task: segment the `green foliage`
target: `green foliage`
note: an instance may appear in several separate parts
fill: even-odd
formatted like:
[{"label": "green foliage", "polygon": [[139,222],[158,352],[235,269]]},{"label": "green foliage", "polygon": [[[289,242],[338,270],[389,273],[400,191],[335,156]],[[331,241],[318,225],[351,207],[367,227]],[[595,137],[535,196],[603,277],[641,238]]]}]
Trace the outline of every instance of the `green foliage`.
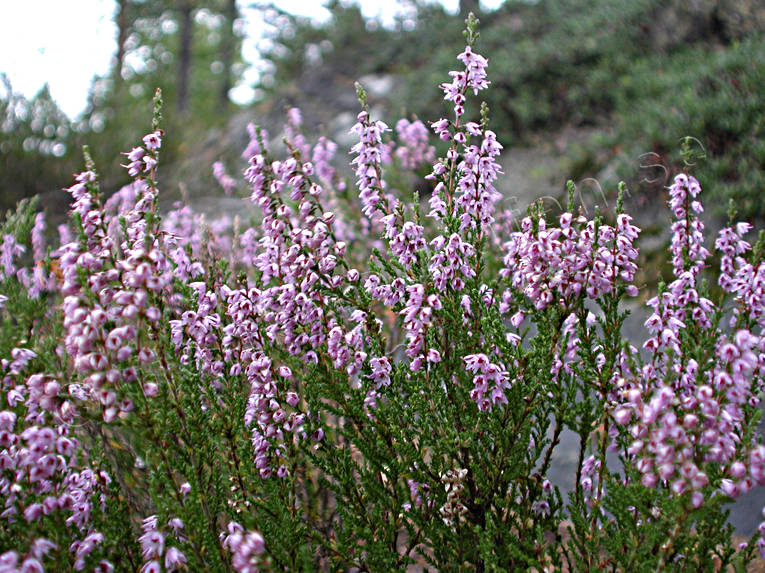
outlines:
[{"label": "green foliage", "polygon": [[1,75],[2,85],[0,89],[0,212],[10,209],[22,198],[42,194],[49,195],[60,190],[61,182],[71,175],[70,165],[77,153],[74,148],[73,125],[52,98],[47,84],[30,101],[14,91],[6,75]]},{"label": "green foliage", "polygon": [[[124,61],[114,63],[107,75],[94,79],[89,98],[89,106],[80,126],[81,138],[88,141],[96,154],[94,158],[101,167],[104,188],[113,190],[128,182],[118,160],[123,140],[138,141],[142,135],[141,122],[134,119],[146,117],[146,101],[157,89],[161,89],[165,102],[165,127],[172,135],[165,140],[164,157],[170,172],[164,174],[172,188],[177,184],[179,154],[188,152],[188,144],[182,143],[201,139],[211,128],[223,126],[235,108],[227,97],[222,101],[221,91],[227,79],[233,86],[242,75],[241,29],[230,22],[226,0],[209,0],[192,2],[160,0],[125,0],[126,20],[126,33]],[[191,31],[189,60],[187,70],[181,65],[183,9],[187,4],[191,10]],[[180,102],[179,83],[185,73],[188,93],[186,110],[179,109]],[[227,68],[224,62],[226,49],[231,53]]]},{"label": "green foliage", "polygon": [[[656,152],[655,160],[674,167],[682,164],[678,144],[685,135],[698,139],[694,146],[701,157],[695,160],[694,170],[700,181],[709,191],[709,205],[713,207],[715,215],[722,217],[729,201],[734,201],[742,218],[763,220],[765,213],[760,194],[765,182],[763,171],[765,164],[765,117],[761,103],[761,87],[765,81],[765,36],[753,35],[724,49],[704,46],[684,47],[671,56],[648,56],[636,59],[627,73],[614,78],[613,87],[617,128],[608,142],[612,145],[622,144],[622,157],[634,157],[642,151]],[[629,168],[622,168],[621,174],[625,175]]]}]

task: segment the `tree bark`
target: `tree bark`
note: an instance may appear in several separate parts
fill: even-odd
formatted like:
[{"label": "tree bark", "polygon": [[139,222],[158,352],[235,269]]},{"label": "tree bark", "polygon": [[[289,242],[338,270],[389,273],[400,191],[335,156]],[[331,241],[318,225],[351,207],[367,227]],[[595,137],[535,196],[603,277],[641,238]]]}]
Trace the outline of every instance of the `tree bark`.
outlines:
[{"label": "tree bark", "polygon": [[180,41],[178,63],[177,94],[177,109],[180,114],[184,114],[188,111],[189,91],[189,84],[191,69],[191,53],[193,29],[193,8],[191,0],[182,0],[178,8],[179,14]]},{"label": "tree bark", "polygon": [[118,93],[123,81],[121,73],[125,58],[126,49],[125,48],[130,29],[130,21],[127,14],[129,2],[128,0],[117,0],[116,22],[118,30],[117,47],[116,59],[113,70],[114,76],[114,91]]},{"label": "tree bark", "polygon": [[220,106],[224,111],[228,106],[230,101],[229,96],[229,92],[232,87],[233,81],[233,72],[234,56],[236,41],[234,26],[235,22],[239,15],[236,0],[227,0],[225,10],[226,24],[221,44],[221,59],[223,66],[223,76],[219,96],[219,102]]}]

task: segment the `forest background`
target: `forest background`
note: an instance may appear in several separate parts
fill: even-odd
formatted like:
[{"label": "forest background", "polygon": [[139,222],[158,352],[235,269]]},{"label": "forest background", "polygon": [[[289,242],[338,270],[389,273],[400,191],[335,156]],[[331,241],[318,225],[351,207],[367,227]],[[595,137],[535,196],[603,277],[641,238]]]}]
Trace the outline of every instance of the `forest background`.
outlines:
[{"label": "forest background", "polygon": [[[508,180],[533,189],[531,198],[563,195],[567,178],[579,183],[595,181],[594,202],[609,202],[600,191],[625,178],[636,208],[661,209],[667,180],[680,164],[680,138],[695,136],[702,159],[696,170],[714,216],[723,217],[729,200],[735,200],[740,216],[756,223],[765,220],[765,203],[758,198],[765,179],[765,108],[761,94],[765,81],[765,10],[759,2],[743,0],[573,0],[507,1],[495,10],[483,10],[477,0],[461,0],[458,13],[450,13],[440,4],[416,0],[402,3],[392,23],[364,17],[357,3],[332,1],[325,4],[329,17],[320,22],[267,5],[255,5],[229,0],[118,0],[113,17],[118,36],[109,72],[93,78],[86,110],[75,119],[62,112],[46,86],[31,99],[15,92],[6,76],[0,94],[0,207],[4,211],[21,198],[40,194],[47,211],[63,213],[66,197],[60,190],[82,166],[81,145],[89,144],[109,194],[129,181],[119,165],[119,152],[138,139],[149,120],[151,95],[157,86],[164,92],[167,139],[162,178],[165,199],[177,199],[182,191],[214,205],[221,193],[209,167],[220,158],[232,174],[244,167],[239,154],[247,139],[246,124],[252,120],[276,135],[286,106],[302,107],[308,129],[344,140],[357,110],[353,81],[367,82],[378,117],[392,124],[402,115],[436,120],[443,108],[438,85],[440,71],[449,66],[458,45],[465,14],[472,9],[481,17],[482,50],[491,56],[493,88],[488,96],[494,127],[506,148],[522,160],[526,181]],[[244,72],[242,10],[258,9],[267,25],[262,42],[254,103],[243,105],[232,102],[232,90]],[[526,197],[521,188],[514,198],[522,211]],[[554,155],[554,161],[536,161]]]}]

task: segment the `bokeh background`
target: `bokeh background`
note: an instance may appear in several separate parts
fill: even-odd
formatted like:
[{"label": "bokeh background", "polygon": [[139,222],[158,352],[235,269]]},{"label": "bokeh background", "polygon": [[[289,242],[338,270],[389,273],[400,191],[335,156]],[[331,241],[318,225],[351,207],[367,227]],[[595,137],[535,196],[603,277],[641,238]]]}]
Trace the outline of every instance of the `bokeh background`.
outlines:
[{"label": "bokeh background", "polygon": [[0,209],[10,208],[19,198],[42,193],[44,205],[53,205],[82,163],[81,145],[88,143],[99,167],[107,193],[128,182],[119,158],[149,127],[153,89],[163,88],[167,138],[162,175],[169,197],[182,181],[191,195],[209,198],[217,193],[209,168],[220,157],[234,173],[250,120],[277,134],[285,106],[301,106],[308,130],[325,133],[344,143],[358,107],[352,82],[366,83],[376,115],[392,124],[404,114],[431,121],[447,113],[437,86],[456,63],[464,17],[471,9],[482,19],[479,49],[489,57],[492,88],[486,95],[494,128],[507,148],[505,193],[521,210],[530,197],[560,196],[569,177],[594,201],[607,202],[618,179],[625,179],[638,208],[660,205],[667,177],[680,166],[680,138],[694,136],[700,157],[694,171],[705,187],[710,216],[723,216],[731,198],[744,218],[760,221],[765,217],[762,195],[765,160],[765,3],[755,0],[496,0],[490,5],[473,0],[374,2],[286,0],[274,5],[237,0],[33,0],[7,3],[3,10],[0,97]]}]

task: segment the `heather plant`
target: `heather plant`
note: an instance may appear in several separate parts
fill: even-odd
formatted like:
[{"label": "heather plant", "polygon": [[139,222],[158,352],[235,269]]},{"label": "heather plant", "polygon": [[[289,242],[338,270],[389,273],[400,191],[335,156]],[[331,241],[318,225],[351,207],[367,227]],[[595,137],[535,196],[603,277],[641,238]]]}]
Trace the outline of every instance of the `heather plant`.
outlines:
[{"label": "heather plant", "polygon": [[[8,216],[0,231],[0,289],[2,309],[0,421],[0,571],[86,570],[111,571],[404,570],[413,563],[431,570],[711,571],[730,566],[743,570],[765,543],[758,531],[749,542],[733,546],[726,505],[765,480],[765,449],[756,432],[764,357],[763,240],[749,242],[750,224],[730,222],[712,245],[705,242],[700,186],[690,173],[679,173],[669,190],[672,215],[671,276],[649,295],[635,281],[639,229],[619,204],[613,216],[582,214],[573,203],[573,186],[567,211],[552,215],[536,204],[517,220],[503,210],[496,188],[502,146],[489,126],[489,108],[474,101],[489,85],[488,60],[476,51],[477,21],[470,17],[459,66],[440,87],[451,113],[429,125],[448,150],[437,160],[421,121],[404,119],[393,130],[370,115],[363,86],[352,158],[355,186],[341,180],[331,162],[337,146],[325,138],[308,141],[297,110],[289,111],[282,158],[273,155],[265,133],[252,125],[243,184],[216,165],[215,176],[228,193],[243,188],[252,210],[211,222],[184,204],[161,216],[158,207],[158,169],[163,140],[158,94],[152,130],[123,159],[132,183],[105,200],[91,159],[68,190],[72,198],[70,223],[59,228],[59,247],[46,248],[44,220],[29,203]],[[565,430],[578,435],[575,485],[567,495],[548,476]],[[643,343],[625,339],[621,331],[630,307],[643,297],[651,310]],[[426,203],[412,197],[402,173],[426,165],[434,189]],[[715,289],[703,276],[719,260]]]}]

